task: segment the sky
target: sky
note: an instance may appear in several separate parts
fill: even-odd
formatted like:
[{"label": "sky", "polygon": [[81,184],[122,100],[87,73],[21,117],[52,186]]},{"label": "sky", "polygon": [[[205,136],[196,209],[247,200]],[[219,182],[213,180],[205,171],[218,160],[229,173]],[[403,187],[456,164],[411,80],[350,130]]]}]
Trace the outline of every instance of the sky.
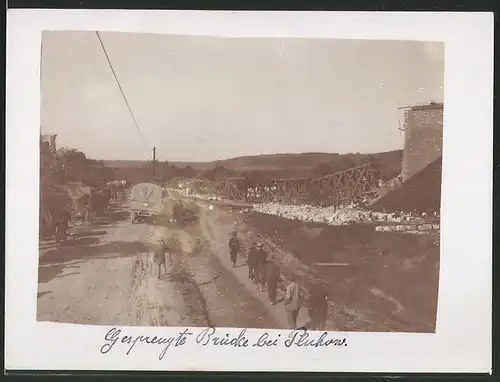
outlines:
[{"label": "sky", "polygon": [[100,32],[101,39],[145,141],[138,132],[95,32],[56,31],[43,33],[42,41],[41,84],[41,132],[58,134],[58,145],[82,150],[91,158],[114,160],[146,160],[151,158],[153,145],[159,160],[180,161],[209,161],[248,155],[279,153],[321,152],[342,153],[355,152],[372,153],[403,148],[403,134],[399,129],[404,114],[398,108],[409,105],[443,101],[444,61],[444,44],[433,42],[351,40],[229,38]]}]

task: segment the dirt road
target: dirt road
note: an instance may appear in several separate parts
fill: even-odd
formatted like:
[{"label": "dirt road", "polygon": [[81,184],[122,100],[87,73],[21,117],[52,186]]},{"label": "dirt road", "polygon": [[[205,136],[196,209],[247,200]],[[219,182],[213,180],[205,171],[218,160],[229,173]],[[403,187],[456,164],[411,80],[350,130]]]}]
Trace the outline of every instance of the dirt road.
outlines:
[{"label": "dirt road", "polygon": [[[293,273],[298,277],[306,298],[309,291],[314,284],[322,284],[327,290],[329,302],[327,330],[378,332],[413,332],[430,333],[435,331],[439,274],[439,233],[420,235],[410,235],[398,232],[377,232],[371,224],[357,224],[345,226],[329,226],[324,224],[303,222],[270,215],[242,211],[238,206],[231,207],[226,203],[198,200],[201,232],[211,246],[210,252],[219,256],[221,263],[238,278],[239,282],[255,293],[257,298],[266,298],[247,285],[246,268],[231,269],[225,245],[232,229],[236,229],[244,243],[249,243],[257,237],[280,266],[285,278]],[[283,313],[282,305],[270,308],[278,321]],[[170,196],[179,199],[187,199],[174,190]],[[307,321],[307,315],[303,310],[300,322]],[[342,266],[327,266],[335,263]]]},{"label": "dirt road", "polygon": [[[195,326],[250,327],[259,328],[288,328],[283,304],[272,305],[268,302],[266,293],[258,291],[255,285],[248,279],[246,266],[241,259],[235,268],[230,264],[226,246],[235,223],[222,211],[211,209],[205,204],[199,204],[200,220],[180,229],[129,223],[127,216],[127,205],[115,203],[105,216],[90,227],[75,229],[71,240],[59,248],[55,248],[52,243],[40,243],[38,302],[37,313],[38,320],[70,323],[102,325]],[[159,280],[152,262],[152,247],[160,237],[169,237],[176,243],[172,265],[168,268],[166,278]],[[309,317],[302,311],[298,324],[303,324]]]}]

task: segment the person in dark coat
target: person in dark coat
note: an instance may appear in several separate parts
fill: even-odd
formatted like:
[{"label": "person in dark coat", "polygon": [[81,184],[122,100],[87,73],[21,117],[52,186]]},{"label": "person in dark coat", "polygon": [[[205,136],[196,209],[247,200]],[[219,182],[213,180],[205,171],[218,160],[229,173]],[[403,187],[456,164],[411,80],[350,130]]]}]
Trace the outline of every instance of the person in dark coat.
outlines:
[{"label": "person in dark coat", "polygon": [[114,185],[110,184],[109,186],[108,184],[108,188],[110,196],[110,201],[115,201],[116,197],[116,187]]},{"label": "person in dark coat", "polygon": [[261,285],[260,286],[261,291],[264,291],[266,283],[266,279],[265,274],[266,266],[267,254],[261,243],[259,243],[257,247],[257,254],[256,269],[257,281],[257,285]]},{"label": "person in dark coat", "polygon": [[65,206],[62,210],[57,213],[56,220],[56,245],[59,246],[61,242],[65,241],[67,237],[69,229],[69,224],[71,220],[71,214],[69,210],[69,206]]},{"label": "person in dark coat", "polygon": [[324,330],[327,317],[328,304],[327,299],[327,295],[325,289],[320,285],[316,285],[312,288],[310,296],[309,304],[310,330]]},{"label": "person in dark coat", "polygon": [[163,266],[164,272],[164,276],[166,273],[166,256],[167,248],[166,241],[165,239],[161,239],[154,252],[153,257],[153,261],[158,267],[158,279],[161,279],[161,270]]},{"label": "person in dark coat", "polygon": [[230,259],[234,268],[236,265],[236,261],[238,253],[240,252],[241,246],[239,239],[237,237],[237,232],[233,232],[232,236],[229,242],[229,247]]},{"label": "person in dark coat", "polygon": [[95,215],[96,211],[99,208],[97,207],[98,201],[97,191],[94,186],[93,188],[92,186],[86,205],[87,205],[86,212],[85,221],[86,225],[93,223],[95,219]]},{"label": "person in dark coat", "polygon": [[103,191],[104,207],[104,209],[108,209],[109,207],[110,202],[112,198],[111,191],[110,187],[106,186]]},{"label": "person in dark coat", "polygon": [[174,220],[178,223],[182,223],[183,207],[182,203],[178,201],[174,204],[172,211]]},{"label": "person in dark coat", "polygon": [[266,268],[266,279],[268,295],[269,300],[273,306],[276,304],[276,293],[278,284],[280,277],[280,269],[276,263],[272,261],[267,261]]},{"label": "person in dark coat", "polygon": [[92,213],[91,217],[90,222],[94,221],[96,217],[101,215],[101,210],[103,210],[103,201],[102,194],[100,190],[94,190],[91,194],[90,201],[90,205]]},{"label": "person in dark coat", "polygon": [[253,281],[255,283],[257,280],[256,270],[258,254],[258,250],[255,242],[254,242],[248,253],[247,261],[248,269],[248,275],[249,279]]},{"label": "person in dark coat", "polygon": [[102,189],[100,189],[97,194],[97,216],[103,217],[101,216],[104,214],[106,206],[106,200],[105,191]]}]

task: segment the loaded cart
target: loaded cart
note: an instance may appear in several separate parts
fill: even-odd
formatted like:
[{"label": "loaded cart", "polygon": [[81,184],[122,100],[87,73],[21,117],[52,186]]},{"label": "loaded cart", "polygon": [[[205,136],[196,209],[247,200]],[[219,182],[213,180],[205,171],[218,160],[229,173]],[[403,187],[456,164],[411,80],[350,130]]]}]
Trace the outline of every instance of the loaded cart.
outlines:
[{"label": "loaded cart", "polygon": [[148,222],[157,223],[161,221],[165,218],[165,209],[163,201],[163,188],[157,185],[149,183],[142,183],[133,187],[130,194],[130,219],[133,224],[139,222],[147,221]]}]

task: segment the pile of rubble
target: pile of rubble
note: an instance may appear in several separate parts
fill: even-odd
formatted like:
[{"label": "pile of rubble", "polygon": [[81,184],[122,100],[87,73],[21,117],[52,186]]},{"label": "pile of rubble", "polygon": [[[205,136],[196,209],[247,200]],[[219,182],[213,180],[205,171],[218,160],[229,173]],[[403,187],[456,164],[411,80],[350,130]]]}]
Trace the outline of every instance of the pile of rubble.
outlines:
[{"label": "pile of rubble", "polygon": [[[415,213],[395,212],[390,213],[384,212],[377,212],[363,209],[353,204],[336,208],[332,206],[328,207],[321,207],[309,205],[290,205],[278,203],[258,203],[253,205],[253,211],[261,213],[274,215],[288,219],[329,224],[330,225],[344,225],[364,223],[375,223],[379,222],[383,225],[375,227],[377,231],[410,231],[435,230],[439,229],[439,224],[433,224],[439,220],[439,216],[435,213],[430,215],[426,213],[419,215]],[[199,194],[187,188],[183,188],[174,190],[187,197],[210,201],[222,201],[223,199],[219,196],[208,194]]]},{"label": "pile of rubble", "polygon": [[[430,216],[425,213],[418,216],[416,214],[399,212],[393,213],[376,212],[362,209],[354,205],[351,205],[338,208],[330,207],[319,207],[307,205],[286,205],[275,203],[270,203],[266,204],[255,204],[253,210],[257,212],[279,216],[284,218],[305,221],[323,223],[331,225],[344,225],[360,223],[373,223],[380,222],[384,224],[383,227],[387,226],[389,228],[381,228],[377,227],[377,231],[413,230],[414,226],[418,230],[439,229],[439,224],[429,224],[429,220],[436,222],[440,217],[436,214]],[[394,223],[406,223],[406,225],[394,225]],[[394,227],[399,227],[399,229],[393,228]],[[405,226],[405,229],[400,228]]]},{"label": "pile of rubble", "polygon": [[400,222],[402,217],[395,214],[391,214],[369,211],[358,208],[352,205],[340,208],[328,207],[318,207],[307,205],[285,205],[273,203],[261,204],[254,205],[254,211],[262,213],[276,215],[285,218],[306,221],[324,223],[332,225],[344,225],[356,223],[366,223],[378,221],[391,222]]},{"label": "pile of rubble", "polygon": [[394,231],[405,232],[429,231],[434,230],[440,230],[440,225],[438,224],[425,223],[421,224],[399,225],[392,225],[378,226],[374,229],[377,231],[394,232]]},{"label": "pile of rubble", "polygon": [[205,200],[217,201],[221,201],[223,199],[220,197],[215,195],[205,194],[201,194],[197,193],[189,188],[177,188],[171,190],[177,193],[187,197],[196,199]]}]

